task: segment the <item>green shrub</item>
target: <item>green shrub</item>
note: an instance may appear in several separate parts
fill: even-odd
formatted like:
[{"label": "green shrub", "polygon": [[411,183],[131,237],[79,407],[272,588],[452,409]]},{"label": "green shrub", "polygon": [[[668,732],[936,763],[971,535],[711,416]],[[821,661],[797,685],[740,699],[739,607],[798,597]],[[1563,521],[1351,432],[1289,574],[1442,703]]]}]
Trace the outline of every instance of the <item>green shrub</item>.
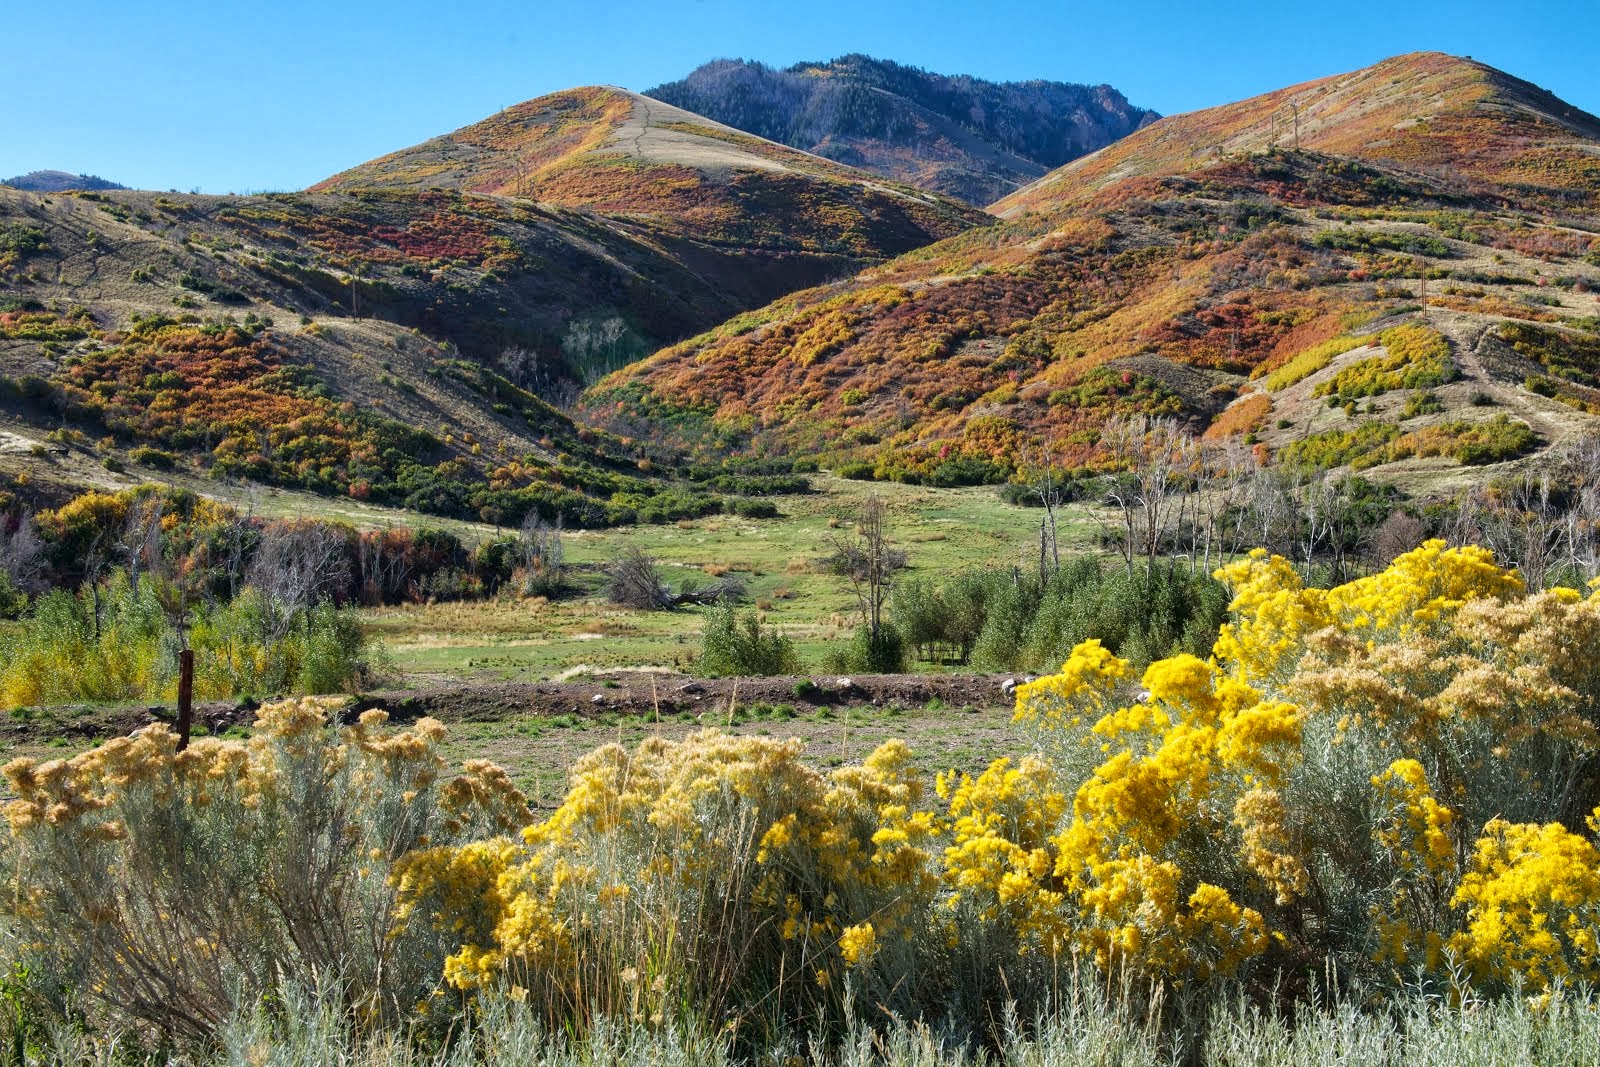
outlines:
[{"label": "green shrub", "polygon": [[1431,390],[1419,390],[1409,395],[1402,410],[1402,418],[1410,418],[1425,414],[1437,413],[1443,411],[1443,404]]},{"label": "green shrub", "polygon": [[1390,252],[1445,258],[1454,255],[1451,247],[1438,238],[1422,234],[1347,228],[1322,231],[1313,237],[1313,243],[1320,247],[1372,254]]},{"label": "green shrub", "polygon": [[128,451],[129,459],[137,464],[162,470],[168,470],[173,469],[178,459],[173,453],[149,446],[137,446]]},{"label": "green shrub", "polygon": [[[58,589],[38,599],[30,615],[0,637],[0,705],[10,708],[46,704],[176,699],[179,638],[150,581],[142,581],[136,591],[120,571],[105,587],[86,587],[75,594]],[[195,698],[230,699],[242,694],[265,695],[350,692],[362,687],[381,669],[384,652],[365,635],[355,614],[328,602],[287,612],[251,587],[231,602],[200,605],[189,622],[188,640],[195,653]]]},{"label": "green shrub", "polygon": [[875,640],[867,626],[859,626],[854,630],[848,643],[831,651],[827,662],[830,670],[842,673],[867,673],[888,674],[903,673],[907,666],[909,647],[897,626],[888,622],[881,624]]},{"label": "green shrub", "polygon": [[702,650],[698,665],[701,673],[710,676],[768,676],[795,673],[798,669],[798,659],[792,640],[776,628],[763,625],[758,611],[738,612],[730,603],[712,608],[708,613],[702,636]]},{"label": "green shrub", "polygon": [[776,505],[769,500],[736,498],[725,501],[725,508],[731,513],[738,516],[748,518],[774,518],[779,516],[779,511]]}]

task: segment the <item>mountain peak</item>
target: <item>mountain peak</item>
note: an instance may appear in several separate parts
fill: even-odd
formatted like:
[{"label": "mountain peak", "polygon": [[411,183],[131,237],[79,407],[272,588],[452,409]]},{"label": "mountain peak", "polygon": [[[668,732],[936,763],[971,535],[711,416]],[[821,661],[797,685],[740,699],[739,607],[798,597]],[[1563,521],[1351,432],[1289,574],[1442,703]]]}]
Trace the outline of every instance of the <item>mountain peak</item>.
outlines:
[{"label": "mountain peak", "polygon": [[854,53],[830,60],[805,62],[780,70],[756,62],[721,59],[702,65],[683,79],[648,90],[650,95],[772,140],[977,204],[986,204],[1066,162],[1114,141],[1154,119],[1155,113],[1133,106],[1115,88],[1039,80],[1000,83],[964,75],[950,76]]},{"label": "mountain peak", "polygon": [[745,133],[649,96],[610,86],[589,86],[546,95],[505,109],[468,126],[347,170],[313,186],[312,192],[421,192],[435,186],[472,194],[510,196],[604,216],[616,223],[693,241],[874,259],[908,250],[983,221],[987,216],[949,199],[882,180],[839,163]]},{"label": "mountain peak", "polygon": [[735,172],[801,173],[853,181],[867,178],[834,161],[757,137],[661,100],[616,86],[588,86],[550,94],[514,105],[476,123],[339,173],[311,187],[313,192],[342,191],[364,188],[424,188],[438,186],[485,194],[527,196],[566,206],[590,206],[595,198],[571,179],[571,171],[599,161],[645,167],[673,167],[722,181]]}]

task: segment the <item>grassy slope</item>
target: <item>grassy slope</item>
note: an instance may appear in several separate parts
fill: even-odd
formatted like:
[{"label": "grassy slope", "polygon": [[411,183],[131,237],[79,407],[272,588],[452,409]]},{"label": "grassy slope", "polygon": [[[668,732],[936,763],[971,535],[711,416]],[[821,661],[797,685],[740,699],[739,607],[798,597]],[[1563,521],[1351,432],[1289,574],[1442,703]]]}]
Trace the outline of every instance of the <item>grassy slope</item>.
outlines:
[{"label": "grassy slope", "polygon": [[[691,443],[700,435],[739,433],[751,451],[795,449],[896,458],[882,465],[932,469],[946,454],[1012,455],[1031,434],[1049,435],[1069,460],[1092,460],[1096,428],[1113,411],[1176,413],[1205,430],[1243,393],[1254,417],[1233,422],[1271,427],[1275,444],[1307,431],[1309,411],[1280,434],[1250,378],[1341,332],[1387,326],[1417,303],[1419,269],[1429,271],[1434,322],[1450,339],[1468,390],[1486,390],[1554,442],[1590,423],[1570,405],[1527,393],[1505,365],[1479,358],[1486,329],[1512,321],[1549,320],[1563,330],[1595,314],[1600,272],[1600,122],[1523,83],[1471,61],[1423,53],[1209,111],[1168,117],[996,204],[1005,221],[912,253],[841,283],[788,297],[614,375],[588,394],[589,411],[603,418],[644,410]],[[1300,150],[1294,150],[1295,108],[1299,108]]]}]

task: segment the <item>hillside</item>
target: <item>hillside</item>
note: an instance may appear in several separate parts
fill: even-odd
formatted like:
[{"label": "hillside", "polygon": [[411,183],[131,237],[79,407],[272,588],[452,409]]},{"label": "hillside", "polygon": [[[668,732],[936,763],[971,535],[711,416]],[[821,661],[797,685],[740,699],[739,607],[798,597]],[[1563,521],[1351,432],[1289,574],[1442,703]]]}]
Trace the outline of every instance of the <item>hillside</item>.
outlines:
[{"label": "hillside", "polygon": [[36,170],[28,173],[0,181],[0,185],[26,191],[39,192],[62,192],[72,190],[104,191],[126,189],[127,187],[94,175],[76,174],[55,170]]},{"label": "hillside", "polygon": [[914,248],[986,220],[982,214],[938,195],[879,180],[857,170],[750,135],[648,97],[613,88],[591,87],[550,95],[509,108],[489,119],[345,171],[313,186],[311,192],[447,190],[530,199],[558,207],[584,210],[632,226],[657,240],[692,239],[705,246],[872,259]]},{"label": "hillside", "polygon": [[1476,465],[1554,446],[1596,425],[1600,397],[1600,121],[1486,65],[1436,54],[1414,54],[1224,107],[1163,119],[999,202],[1003,220],[865,271],[853,279],[790,296],[610,377],[587,396],[588,411],[615,426],[668,425],[682,442],[736,437],[752,453],[813,453],[867,461],[880,477],[948,479],[994,475],[1043,438],[1069,463],[1096,463],[1099,429],[1111,413],[1171,414],[1214,439],[1243,435],[1306,467],[1355,466],[1450,480],[1463,462]]},{"label": "hillside", "polygon": [[0,398],[12,436],[0,441],[0,454],[67,448],[107,464],[304,488],[454,515],[516,522],[531,507],[587,524],[705,507],[648,473],[660,460],[634,444],[589,431],[552,406],[606,372],[766,301],[969,227],[980,213],[934,195],[894,185],[618,91],[594,90],[543,98],[456,135],[475,145],[448,175],[416,173],[446,139],[357,168],[306,193],[231,197],[122,192],[38,194],[0,188]]},{"label": "hillside", "polygon": [[1132,105],[1114,88],[1038,80],[1002,84],[972,77],[942,75],[854,53],[825,63],[802,63],[780,71],[751,61],[719,60],[702,65],[683,79],[650,89],[648,95],[716,119],[738,129],[978,205],[986,205],[1055,168],[1125,136],[1158,117],[1155,113]]}]

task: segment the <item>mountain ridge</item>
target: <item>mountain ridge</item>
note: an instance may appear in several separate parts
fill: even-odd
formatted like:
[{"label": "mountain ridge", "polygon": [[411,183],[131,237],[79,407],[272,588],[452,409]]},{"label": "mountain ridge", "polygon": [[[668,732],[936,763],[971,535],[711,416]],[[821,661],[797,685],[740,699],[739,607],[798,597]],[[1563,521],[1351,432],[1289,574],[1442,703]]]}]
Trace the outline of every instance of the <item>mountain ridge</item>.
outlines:
[{"label": "mountain ridge", "polygon": [[0,401],[24,441],[59,430],[71,447],[104,447],[106,460],[338,493],[445,514],[518,522],[530,507],[581,525],[644,514],[680,516],[709,505],[704,495],[680,494],[651,473],[660,457],[642,443],[588,430],[553,406],[602,373],[783,294],[841,276],[986,219],[977,209],[737,132],[620,90],[582,89],[537,100],[335,176],[315,191],[247,196],[186,196],[126,191],[38,194],[0,189]]},{"label": "mountain ridge", "polygon": [[650,89],[648,94],[767,138],[982,205],[1054,167],[1135,130],[1156,114],[1133,106],[1114,88],[1042,80],[1000,83],[967,76],[946,76],[854,53],[830,61],[800,63],[781,70],[745,60],[712,60],[679,80]]}]

